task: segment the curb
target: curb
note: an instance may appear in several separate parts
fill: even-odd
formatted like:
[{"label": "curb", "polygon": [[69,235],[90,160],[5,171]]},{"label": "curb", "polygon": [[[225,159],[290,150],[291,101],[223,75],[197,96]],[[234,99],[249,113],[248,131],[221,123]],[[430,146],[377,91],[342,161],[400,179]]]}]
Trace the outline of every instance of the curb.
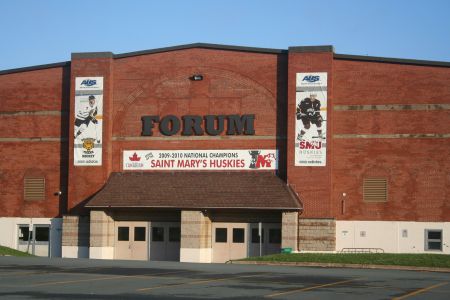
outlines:
[{"label": "curb", "polygon": [[342,268],[365,269],[374,269],[395,270],[416,271],[439,272],[446,273],[450,273],[450,268],[423,267],[409,266],[385,265],[356,264],[327,263],[305,262],[278,262],[256,261],[230,261],[229,264],[240,264],[257,265],[280,266],[286,266],[309,267],[334,268]]}]

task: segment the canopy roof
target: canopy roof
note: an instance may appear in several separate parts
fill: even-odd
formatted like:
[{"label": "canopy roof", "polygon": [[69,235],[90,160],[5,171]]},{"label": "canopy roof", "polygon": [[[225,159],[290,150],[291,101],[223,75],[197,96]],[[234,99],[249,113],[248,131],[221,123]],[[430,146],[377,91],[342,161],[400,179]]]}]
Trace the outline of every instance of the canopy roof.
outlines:
[{"label": "canopy roof", "polygon": [[222,208],[245,209],[259,209],[298,210],[302,209],[299,199],[289,186],[273,173],[267,172],[148,172],[140,173],[130,172],[128,173],[112,173],[103,189],[96,194],[87,204],[87,208],[132,207],[202,209]]}]

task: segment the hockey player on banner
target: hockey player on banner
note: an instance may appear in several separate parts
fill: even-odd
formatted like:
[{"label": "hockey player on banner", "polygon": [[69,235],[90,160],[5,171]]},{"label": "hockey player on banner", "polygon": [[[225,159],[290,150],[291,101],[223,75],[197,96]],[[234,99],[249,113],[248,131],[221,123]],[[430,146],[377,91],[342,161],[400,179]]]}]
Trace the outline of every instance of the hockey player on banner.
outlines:
[{"label": "hockey player on banner", "polygon": [[303,128],[300,131],[297,136],[297,140],[302,140],[307,130],[309,130],[311,126],[311,123],[315,125],[317,129],[317,138],[323,139],[322,129],[322,125],[323,119],[320,113],[321,103],[317,98],[317,94],[311,93],[309,97],[303,99],[298,105],[296,111],[297,120],[301,120],[303,124]]}]

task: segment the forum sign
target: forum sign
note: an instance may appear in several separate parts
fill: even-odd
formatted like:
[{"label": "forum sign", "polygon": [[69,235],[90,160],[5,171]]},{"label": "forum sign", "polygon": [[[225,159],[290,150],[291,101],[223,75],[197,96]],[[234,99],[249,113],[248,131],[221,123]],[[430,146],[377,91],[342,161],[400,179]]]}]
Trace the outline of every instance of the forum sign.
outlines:
[{"label": "forum sign", "polygon": [[206,134],[212,136],[220,135],[221,133],[225,131],[227,135],[255,135],[254,124],[255,114],[247,114],[245,115],[208,115],[204,116],[192,115],[186,115],[181,117],[181,121],[177,116],[172,115],[168,115],[164,117],[156,116],[142,116],[142,136],[153,136],[153,129],[158,126],[160,133],[166,136],[171,136],[177,134],[181,131],[181,135],[188,136],[197,135],[197,136]]}]

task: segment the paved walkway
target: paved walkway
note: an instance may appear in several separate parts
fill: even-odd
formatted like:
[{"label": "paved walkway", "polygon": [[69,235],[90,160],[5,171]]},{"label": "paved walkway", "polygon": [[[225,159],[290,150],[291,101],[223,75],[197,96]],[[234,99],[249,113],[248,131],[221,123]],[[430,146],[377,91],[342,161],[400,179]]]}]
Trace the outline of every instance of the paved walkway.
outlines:
[{"label": "paved walkway", "polygon": [[53,298],[76,299],[294,299],[359,299],[450,299],[450,273],[390,270],[322,268],[287,266],[241,265],[219,264],[197,264],[165,262],[117,261],[76,259],[60,259],[0,257],[0,298],[9,299],[43,299]]}]

